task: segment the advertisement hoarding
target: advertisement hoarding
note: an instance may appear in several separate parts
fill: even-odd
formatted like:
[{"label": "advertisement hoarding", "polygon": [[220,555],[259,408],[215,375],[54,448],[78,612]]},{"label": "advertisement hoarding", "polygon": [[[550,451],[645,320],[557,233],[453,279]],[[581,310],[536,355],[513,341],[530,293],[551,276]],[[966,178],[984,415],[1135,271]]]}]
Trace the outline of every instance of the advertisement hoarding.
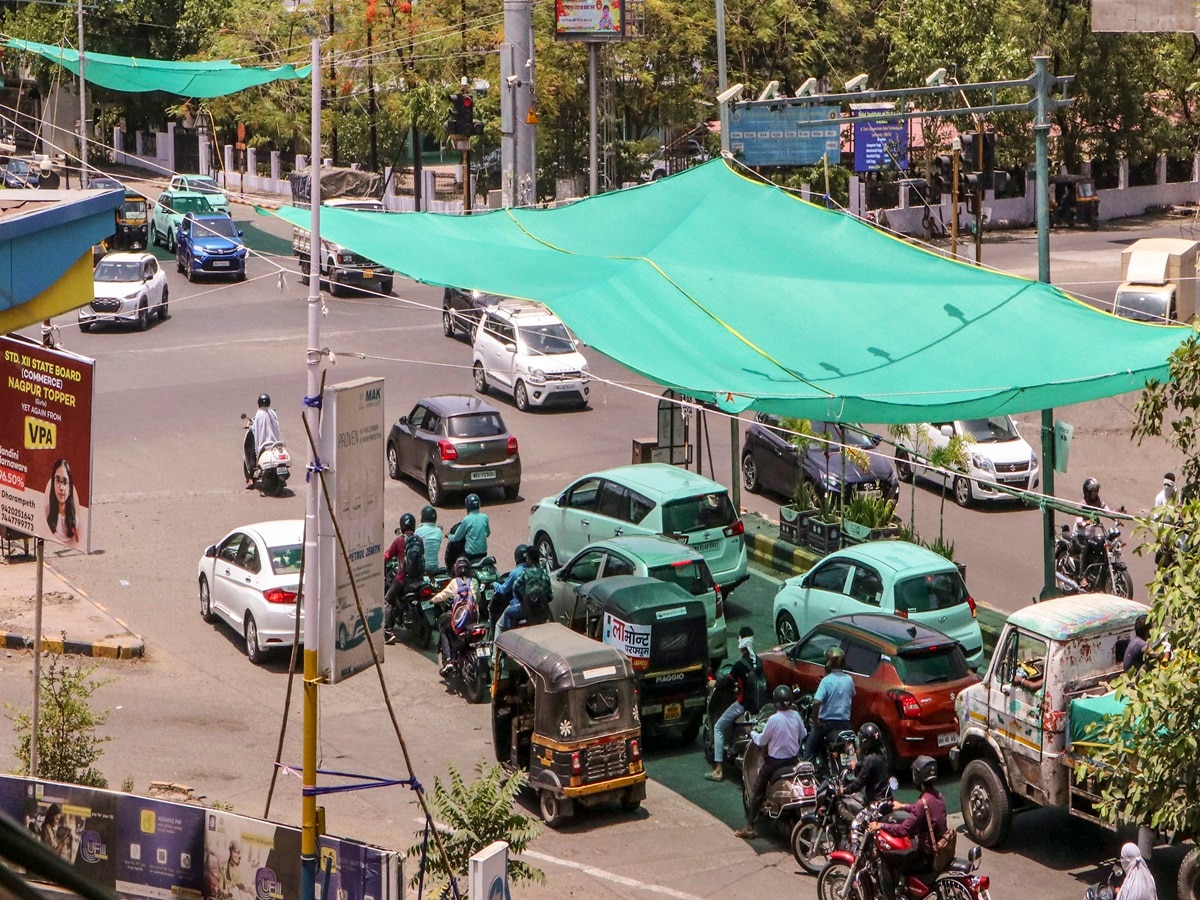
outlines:
[{"label": "advertisement hoarding", "polygon": [[3,353],[0,386],[0,526],[86,552],[91,551],[92,412],[94,361],[65,351],[45,348],[36,342],[13,334],[0,337]]},{"label": "advertisement hoarding", "polygon": [[597,41],[620,40],[625,36],[625,11],[624,0],[555,0],[555,38],[562,40]]},{"label": "advertisement hoarding", "polygon": [[853,136],[854,142],[854,171],[861,172],[896,170],[907,171],[909,167],[908,152],[908,129],[906,121],[877,121],[854,122]]},{"label": "advertisement hoarding", "polygon": [[651,626],[628,623],[605,611],[603,626],[603,642],[613,647],[632,660],[649,660],[651,648]]},{"label": "advertisement hoarding", "polygon": [[[325,469],[322,475],[350,561],[348,567],[322,493],[317,535],[321,549],[318,658],[320,671],[334,684],[372,665],[368,631],[381,658],[383,654],[384,449],[384,381],[378,378],[365,378],[328,387],[325,392],[319,446]],[[365,628],[355,600],[355,588],[365,615]]]},{"label": "advertisement hoarding", "polygon": [[729,148],[747,166],[779,166],[812,165],[818,163],[826,156],[835,164],[840,158],[840,107],[826,106],[746,105],[736,103],[729,113]]}]

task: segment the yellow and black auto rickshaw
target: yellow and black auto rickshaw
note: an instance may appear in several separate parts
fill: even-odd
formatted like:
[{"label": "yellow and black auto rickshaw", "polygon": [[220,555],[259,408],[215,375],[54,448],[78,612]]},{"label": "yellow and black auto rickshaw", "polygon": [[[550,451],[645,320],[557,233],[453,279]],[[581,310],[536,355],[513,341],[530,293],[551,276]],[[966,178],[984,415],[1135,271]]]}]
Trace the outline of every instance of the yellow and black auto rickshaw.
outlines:
[{"label": "yellow and black auto rickshaw", "polygon": [[492,713],[493,741],[497,760],[508,769],[527,771],[529,784],[538,794],[542,819],[552,829],[574,813],[576,804],[588,806],[615,797],[628,812],[637,809],[646,795],[634,674],[628,660],[613,648],[575,632],[556,622],[505,631],[495,639],[493,658]]},{"label": "yellow and black auto rickshaw", "polygon": [[137,192],[126,189],[123,206],[116,211],[116,228],[112,243],[114,247],[122,249],[140,250],[147,246],[148,215],[148,206],[146,198]]},{"label": "yellow and black auto rickshaw", "polygon": [[1055,225],[1073,227],[1078,224],[1097,231],[1099,223],[1099,206],[1100,200],[1092,176],[1078,175],[1055,175],[1050,177],[1053,193],[1051,224]]}]

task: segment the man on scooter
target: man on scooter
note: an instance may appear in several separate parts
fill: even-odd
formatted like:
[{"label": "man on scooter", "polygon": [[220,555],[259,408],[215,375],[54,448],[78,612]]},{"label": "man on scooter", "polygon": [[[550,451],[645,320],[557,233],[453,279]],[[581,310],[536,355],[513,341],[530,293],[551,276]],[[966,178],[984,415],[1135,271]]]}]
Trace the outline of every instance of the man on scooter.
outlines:
[{"label": "man on scooter", "polygon": [[253,457],[248,459],[249,469],[251,476],[248,480],[246,486],[247,491],[252,489],[256,486],[252,475],[257,467],[259,457],[266,444],[280,441],[280,430],[279,421],[276,413],[271,407],[271,399],[268,393],[261,393],[257,401],[258,408],[251,425],[253,436]]},{"label": "man on scooter", "polygon": [[825,675],[820,682],[812,704],[812,715],[815,723],[813,730],[809,733],[805,748],[806,759],[814,759],[823,751],[827,736],[849,728],[852,702],[855,692],[855,687],[851,676],[844,671],[845,655],[841,647],[831,646],[825,652]]},{"label": "man on scooter", "polygon": [[[495,633],[508,629],[520,618],[521,602],[516,592],[517,586],[526,567],[526,557],[528,545],[521,543],[514,550],[514,567],[504,580],[495,587],[489,610],[489,619],[492,623]],[[509,624],[500,624],[507,618]]]},{"label": "man on scooter", "polygon": [[439,660],[442,676],[448,675],[452,671],[454,657],[461,645],[461,635],[465,633],[478,621],[479,615],[477,600],[480,589],[479,582],[473,577],[470,561],[464,556],[455,560],[454,575],[442,590],[432,598],[434,604],[452,601],[450,611],[439,616],[438,625],[440,635],[439,646]]},{"label": "man on scooter", "polygon": [[720,782],[725,780],[723,769],[725,746],[734,723],[752,704],[749,697],[751,685],[750,681],[755,675],[757,658],[753,650],[753,630],[748,626],[743,626],[739,631],[738,649],[740,657],[732,666],[726,677],[736,685],[738,694],[718,719],[713,728],[713,770],[704,777],[709,781]]},{"label": "man on scooter", "polygon": [[735,836],[748,839],[755,836],[754,822],[762,805],[766,790],[776,772],[796,763],[806,730],[801,716],[793,707],[791,687],[780,685],[775,688],[772,696],[777,710],[768,718],[762,731],[753,733],[751,738],[756,745],[766,748],[766,756],[751,789],[747,812],[747,826],[735,831]]},{"label": "man on scooter", "polygon": [[863,755],[855,771],[855,777],[841,788],[846,793],[863,792],[865,804],[886,798],[891,790],[888,764],[882,752],[882,735],[878,726],[870,721],[862,725],[858,731],[859,745]]}]

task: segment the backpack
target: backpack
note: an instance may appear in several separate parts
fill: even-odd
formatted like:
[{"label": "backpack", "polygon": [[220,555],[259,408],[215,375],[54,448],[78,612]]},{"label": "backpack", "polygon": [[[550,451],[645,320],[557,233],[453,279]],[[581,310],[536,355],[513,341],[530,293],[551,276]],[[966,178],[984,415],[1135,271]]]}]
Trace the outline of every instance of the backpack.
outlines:
[{"label": "backpack", "polygon": [[425,573],[425,553],[423,540],[414,533],[405,536],[405,549],[403,563],[404,576],[406,581],[412,581],[423,577]]},{"label": "backpack", "polygon": [[478,608],[470,589],[470,583],[469,578],[466,582],[466,587],[456,592],[456,597],[451,608],[450,617],[451,626],[456,634],[463,634],[478,618]]},{"label": "backpack", "polygon": [[549,610],[552,588],[549,574],[540,566],[528,566],[523,573],[520,593],[527,624],[540,624],[550,620]]},{"label": "backpack", "polygon": [[755,656],[750,675],[745,680],[743,705],[749,713],[757,714],[767,703],[771,702],[771,693],[760,657]]}]

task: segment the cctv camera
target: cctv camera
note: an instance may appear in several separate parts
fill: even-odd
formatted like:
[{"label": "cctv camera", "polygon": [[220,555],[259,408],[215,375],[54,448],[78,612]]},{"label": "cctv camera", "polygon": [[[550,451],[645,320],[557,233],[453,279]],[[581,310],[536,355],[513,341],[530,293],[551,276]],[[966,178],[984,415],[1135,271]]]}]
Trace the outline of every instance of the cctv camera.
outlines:
[{"label": "cctv camera", "polygon": [[808,77],[802,84],[795,94],[796,97],[812,96],[817,90],[817,79],[814,77]]},{"label": "cctv camera", "polygon": [[947,71],[945,67],[939,67],[926,78],[925,82],[927,87],[932,87],[944,85],[946,83]]},{"label": "cctv camera", "polygon": [[520,86],[520,78],[514,74],[509,76],[505,80],[509,87],[515,88]]},{"label": "cctv camera", "polygon": [[847,92],[860,91],[865,91],[868,80],[868,74],[862,73],[845,82],[844,88]]}]

